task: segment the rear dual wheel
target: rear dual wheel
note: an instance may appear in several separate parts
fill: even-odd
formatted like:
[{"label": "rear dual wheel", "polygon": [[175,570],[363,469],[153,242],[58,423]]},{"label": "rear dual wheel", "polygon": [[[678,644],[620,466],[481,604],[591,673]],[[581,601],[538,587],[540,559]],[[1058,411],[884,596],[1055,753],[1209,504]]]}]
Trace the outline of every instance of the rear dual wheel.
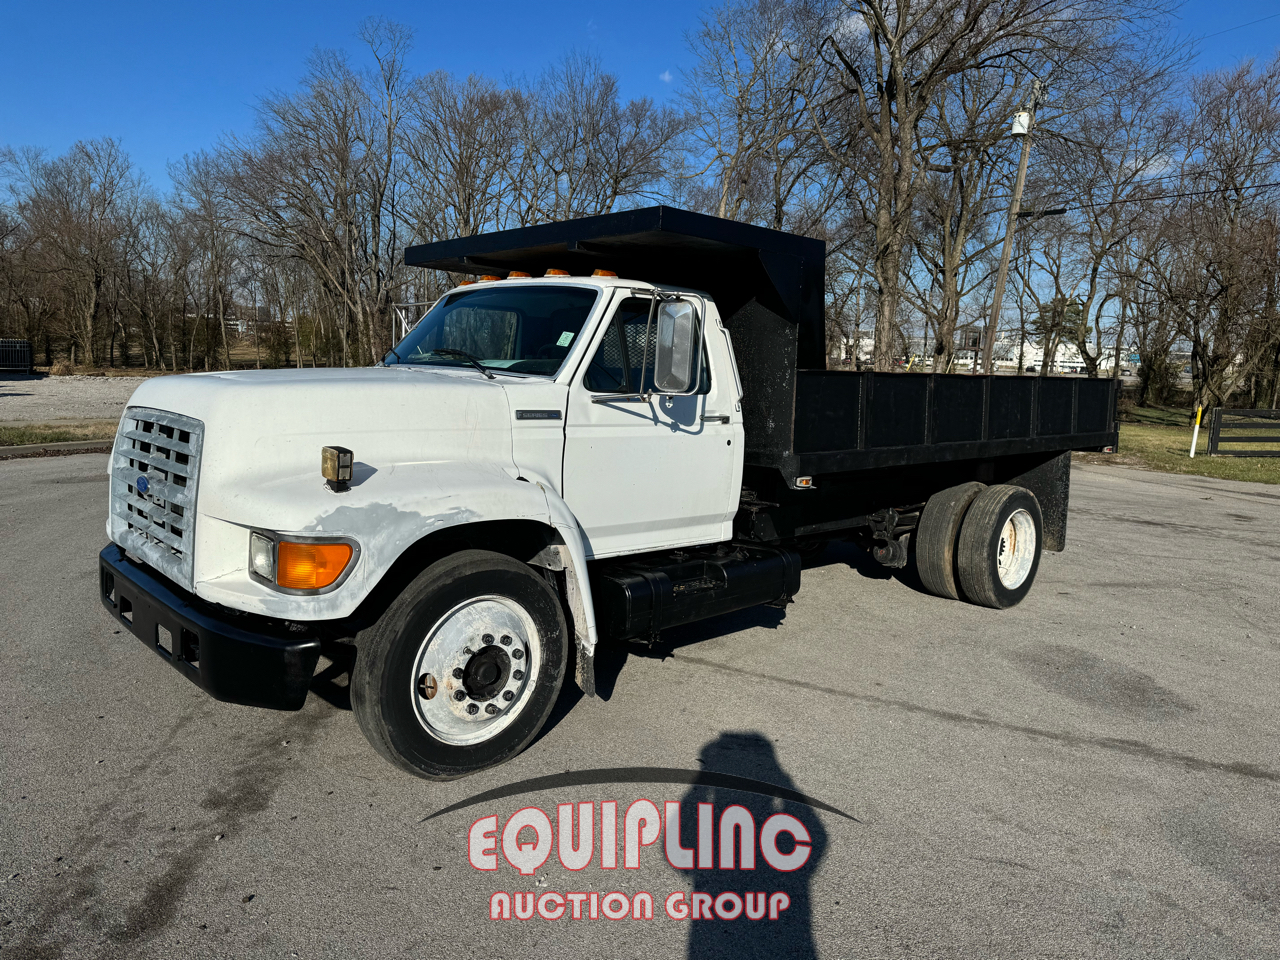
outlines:
[{"label": "rear dual wheel", "polygon": [[969,482],[937,492],[928,501],[922,513],[915,537],[917,571],[926,589],[938,596],[957,600],[961,598],[957,572],[956,549],[962,523],[973,501],[986,487],[980,482]]},{"label": "rear dual wheel", "polygon": [[1043,519],[1037,499],[1028,489],[1010,485],[984,486],[978,483],[967,483],[936,493],[927,503],[917,531],[917,566],[923,585],[937,595],[998,609],[1010,608],[1020,602],[1030,590],[1038,568],[1043,539]]}]

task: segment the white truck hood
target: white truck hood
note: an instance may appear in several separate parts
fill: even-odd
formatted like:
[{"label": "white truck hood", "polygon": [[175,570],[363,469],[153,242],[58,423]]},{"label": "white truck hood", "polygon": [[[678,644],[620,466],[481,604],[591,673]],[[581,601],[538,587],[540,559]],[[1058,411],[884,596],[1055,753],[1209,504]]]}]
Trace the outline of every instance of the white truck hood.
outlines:
[{"label": "white truck hood", "polygon": [[511,412],[502,383],[468,370],[394,366],[373,368],[246,371],[160,377],[147,381],[134,392],[128,406],[157,409],[194,417],[205,425],[197,505],[198,513],[240,524],[270,523],[277,529],[300,529],[315,516],[316,503],[291,503],[271,495],[273,490],[298,489],[297,480],[312,480],[319,496],[321,446],[346,446],[356,455],[355,484],[343,503],[354,505],[376,495],[376,474],[393,472],[397,464],[465,461],[506,468],[511,466]]}]

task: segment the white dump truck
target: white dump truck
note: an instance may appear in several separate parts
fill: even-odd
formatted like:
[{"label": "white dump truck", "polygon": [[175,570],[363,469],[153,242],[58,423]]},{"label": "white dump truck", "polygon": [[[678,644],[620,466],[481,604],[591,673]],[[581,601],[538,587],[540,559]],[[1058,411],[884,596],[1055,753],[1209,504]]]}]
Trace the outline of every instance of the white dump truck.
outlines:
[{"label": "white dump truck", "polygon": [[298,710],[308,694],[322,652],[350,666],[351,708],[370,743],[391,762],[421,777],[450,779],[500,763],[525,747],[543,726],[569,674],[591,696],[598,643],[651,642],[666,628],[758,604],[786,605],[800,588],[803,556],[834,538],[854,539],[890,568],[913,563],[931,592],[1000,609],[1019,602],[1031,587],[1043,551],[1064,548],[1071,449],[1102,449],[1116,444],[1114,387],[1106,380],[827,371],[823,316],[824,244],[818,241],[660,206],[407,249],[406,263],[474,277],[446,293],[376,368],[224,372],[157,378],[139,386],[123,415],[112,454],[107,546],[100,555],[100,590],[106,609],[180,672],[217,699],[259,707]]}]

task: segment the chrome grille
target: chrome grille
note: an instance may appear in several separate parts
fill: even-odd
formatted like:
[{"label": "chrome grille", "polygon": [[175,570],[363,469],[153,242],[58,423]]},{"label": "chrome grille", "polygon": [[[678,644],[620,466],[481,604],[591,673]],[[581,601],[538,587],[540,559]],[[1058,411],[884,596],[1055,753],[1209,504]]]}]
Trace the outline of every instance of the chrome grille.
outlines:
[{"label": "chrome grille", "polygon": [[[186,589],[193,590],[195,509],[204,423],[192,418],[150,408],[128,407],[118,431],[113,452],[111,476],[111,539]],[[140,489],[144,477],[146,490]]]}]

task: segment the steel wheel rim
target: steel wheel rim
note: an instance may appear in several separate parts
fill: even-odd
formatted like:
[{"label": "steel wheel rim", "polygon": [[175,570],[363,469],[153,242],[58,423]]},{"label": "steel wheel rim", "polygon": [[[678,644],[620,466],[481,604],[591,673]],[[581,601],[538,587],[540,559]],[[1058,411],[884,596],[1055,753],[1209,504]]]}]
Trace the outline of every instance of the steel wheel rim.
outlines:
[{"label": "steel wheel rim", "polygon": [[[491,595],[469,599],[445,613],[424,638],[415,657],[409,684],[409,695],[420,723],[431,735],[446,743],[463,746],[484,742],[498,735],[519,717],[529,703],[543,663],[540,637],[533,619],[522,606],[509,598]],[[505,657],[506,674],[501,673]]]},{"label": "steel wheel rim", "polygon": [[1034,520],[1026,509],[1017,509],[1009,516],[1002,527],[997,548],[996,567],[1000,582],[1007,589],[1017,589],[1028,579],[1035,556],[1036,546],[1036,532]]}]

